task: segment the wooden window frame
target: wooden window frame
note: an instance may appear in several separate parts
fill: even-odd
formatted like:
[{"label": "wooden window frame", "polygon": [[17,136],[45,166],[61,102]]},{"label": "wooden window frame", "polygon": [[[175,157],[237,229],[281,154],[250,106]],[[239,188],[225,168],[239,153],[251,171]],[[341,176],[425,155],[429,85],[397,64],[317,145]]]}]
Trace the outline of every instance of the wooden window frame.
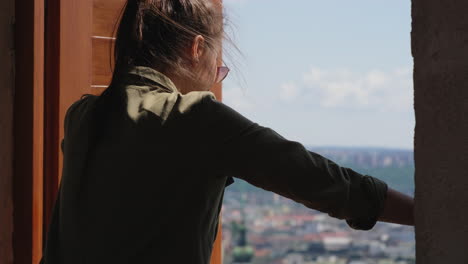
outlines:
[{"label": "wooden window frame", "polygon": [[13,217],[14,221],[13,242],[13,251],[14,263],[38,263],[42,255],[43,219],[43,184],[44,112],[44,9],[44,0],[23,0],[21,8],[17,5],[15,9],[15,46],[16,50],[14,108],[14,152],[13,201],[14,210]]}]

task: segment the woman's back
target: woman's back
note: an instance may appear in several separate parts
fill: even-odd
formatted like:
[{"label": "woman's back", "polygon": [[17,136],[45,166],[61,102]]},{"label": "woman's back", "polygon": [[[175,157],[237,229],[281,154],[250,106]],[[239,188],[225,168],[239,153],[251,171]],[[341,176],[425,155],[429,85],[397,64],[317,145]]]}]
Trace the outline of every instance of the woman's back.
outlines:
[{"label": "woman's back", "polygon": [[[183,95],[143,86],[127,86],[128,96],[128,117],[121,117],[116,115],[109,120],[97,145],[88,153],[85,148],[89,136],[86,132],[89,125],[90,111],[98,96],[89,95],[76,102],[67,113],[64,143],[64,166],[59,199],[60,207],[55,209],[51,232],[56,232],[57,238],[47,243],[58,243],[56,248],[49,247],[47,254],[59,252],[64,263],[207,263],[209,259],[227,178],[215,174],[203,153],[208,142],[196,140],[202,139],[199,112],[195,107],[208,92],[195,92]],[[163,112],[169,114],[162,120]],[[83,165],[87,155],[88,163]],[[160,111],[151,112],[152,108]]]}]

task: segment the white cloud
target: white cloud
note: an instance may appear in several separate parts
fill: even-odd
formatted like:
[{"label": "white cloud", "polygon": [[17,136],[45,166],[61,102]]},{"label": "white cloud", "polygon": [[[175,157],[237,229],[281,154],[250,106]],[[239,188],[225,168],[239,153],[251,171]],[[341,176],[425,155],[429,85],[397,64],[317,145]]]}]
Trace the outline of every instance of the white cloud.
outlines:
[{"label": "white cloud", "polygon": [[295,83],[291,82],[287,82],[289,83],[285,83],[280,86],[280,99],[284,101],[289,102],[293,101],[299,94],[300,91],[298,86]]},{"label": "white cloud", "polygon": [[[314,94],[314,98],[317,99],[320,106],[328,108],[362,108],[385,111],[411,111],[413,106],[412,68],[408,67],[402,67],[389,71],[385,71],[373,69],[363,73],[358,73],[345,68],[330,70],[321,69],[317,67],[311,67],[311,69],[303,75],[303,83],[308,89],[301,95],[306,97],[308,92]],[[296,93],[295,96],[300,96]]]},{"label": "white cloud", "polygon": [[319,80],[323,77],[324,77],[325,72],[320,69],[315,67],[311,67],[311,69],[305,74],[304,75],[304,80],[307,82],[321,81]]},{"label": "white cloud", "polygon": [[373,87],[378,87],[386,84],[387,81],[388,83],[388,78],[387,74],[381,71],[377,70],[372,70],[366,74],[365,79],[367,83],[368,86]]}]

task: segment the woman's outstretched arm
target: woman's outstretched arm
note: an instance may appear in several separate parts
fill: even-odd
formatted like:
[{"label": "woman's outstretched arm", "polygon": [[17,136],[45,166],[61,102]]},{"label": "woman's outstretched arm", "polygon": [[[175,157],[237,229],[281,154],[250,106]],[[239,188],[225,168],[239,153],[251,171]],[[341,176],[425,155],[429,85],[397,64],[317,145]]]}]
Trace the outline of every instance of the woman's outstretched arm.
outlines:
[{"label": "woman's outstretched arm", "polygon": [[414,202],[413,198],[405,194],[399,192],[389,187],[388,186],[387,196],[384,207],[383,211],[379,217],[378,221],[414,226],[414,213],[413,215]]},{"label": "woman's outstretched arm", "polygon": [[[209,97],[206,96],[201,113],[203,118],[199,119],[200,141],[202,145],[199,150],[207,152],[200,156],[212,161],[208,166],[220,175],[240,178],[260,188],[276,193],[300,203],[312,209],[327,213],[333,217],[345,220],[352,229],[370,230],[380,218],[399,223],[407,223],[399,220],[409,218],[398,210],[404,207],[393,191],[388,192],[387,184],[383,181],[369,175],[365,175],[346,167],[341,166],[333,161],[317,153],[307,150],[301,143],[286,139],[270,128],[259,125],[246,118],[231,108]],[[387,193],[389,193],[389,206],[384,214]]]}]

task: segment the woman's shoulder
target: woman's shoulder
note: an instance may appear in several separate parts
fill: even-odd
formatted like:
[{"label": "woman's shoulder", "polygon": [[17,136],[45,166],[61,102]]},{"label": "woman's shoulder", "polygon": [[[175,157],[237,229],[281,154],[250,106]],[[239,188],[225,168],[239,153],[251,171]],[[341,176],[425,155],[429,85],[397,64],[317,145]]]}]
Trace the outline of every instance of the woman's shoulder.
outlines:
[{"label": "woman's shoulder", "polygon": [[89,105],[90,102],[98,98],[99,96],[91,94],[83,94],[80,98],[72,103],[69,107],[67,111],[71,111],[84,106]]},{"label": "woman's shoulder", "polygon": [[99,97],[92,94],[83,94],[80,98],[73,102],[67,109],[64,118],[64,129],[66,133],[71,130],[75,130],[77,128],[82,126],[88,118],[91,110],[91,106],[94,101]]},{"label": "woman's shoulder", "polygon": [[143,109],[159,117],[164,123],[171,117],[182,115],[188,115],[202,110],[205,104],[208,104],[218,102],[214,93],[207,91],[193,91],[186,94],[183,94],[179,92],[175,92],[171,93],[151,91],[152,92],[140,93],[142,92],[136,93],[137,96],[130,95],[128,108],[129,116],[135,120],[139,119],[142,114],[141,110]]},{"label": "woman's shoulder", "polygon": [[214,93],[210,91],[193,91],[186,94],[180,94],[179,92],[180,100],[177,106],[177,108],[178,112],[183,113],[187,113],[198,107],[200,108],[204,106],[206,104],[212,104],[218,102],[216,97]]},{"label": "woman's shoulder", "polygon": [[194,91],[188,93],[184,95],[180,95],[180,100],[177,106],[177,112],[182,114],[193,113],[201,114],[205,120],[213,120],[218,123],[233,122],[240,120],[251,122],[249,120],[237,111],[216,98],[215,94],[209,91]]},{"label": "woman's shoulder", "polygon": [[196,121],[198,128],[207,127],[221,127],[235,129],[237,125],[243,127],[254,123],[232,108],[217,99],[214,93],[210,91],[194,91],[184,94],[178,92],[168,93],[162,92],[150,91],[145,93],[136,93],[130,97],[128,108],[129,115],[133,120],[137,120],[146,115],[147,111],[153,116],[158,116],[159,123],[164,124],[169,120],[176,121],[189,120]]},{"label": "woman's shoulder", "polygon": [[185,100],[181,100],[180,111],[188,113],[194,113],[193,116],[199,116],[199,127],[204,126],[211,131],[215,131],[224,135],[227,136],[234,134],[251,126],[256,123],[221,101],[217,99],[215,95],[211,92],[192,92],[185,95]]},{"label": "woman's shoulder", "polygon": [[98,98],[98,96],[91,94],[83,94],[80,98],[72,103],[68,108],[66,112],[65,118],[66,118],[74,113],[78,112],[82,113],[88,111],[89,109],[90,103]]}]

